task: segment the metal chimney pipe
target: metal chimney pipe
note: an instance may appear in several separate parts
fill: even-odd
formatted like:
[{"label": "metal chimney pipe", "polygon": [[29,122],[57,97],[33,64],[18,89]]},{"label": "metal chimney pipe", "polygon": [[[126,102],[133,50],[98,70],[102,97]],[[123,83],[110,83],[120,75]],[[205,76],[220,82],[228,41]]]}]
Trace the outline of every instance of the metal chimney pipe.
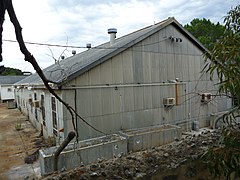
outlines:
[{"label": "metal chimney pipe", "polygon": [[116,28],[109,28],[108,30],[108,34],[110,34],[110,46],[112,46],[115,42],[117,30]]}]

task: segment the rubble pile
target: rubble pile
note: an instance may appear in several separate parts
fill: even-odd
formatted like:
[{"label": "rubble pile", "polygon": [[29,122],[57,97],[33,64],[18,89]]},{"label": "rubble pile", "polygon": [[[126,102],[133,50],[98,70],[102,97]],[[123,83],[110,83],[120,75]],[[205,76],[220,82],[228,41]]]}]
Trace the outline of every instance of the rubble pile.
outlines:
[{"label": "rubble pile", "polygon": [[[97,163],[86,166],[82,166],[74,169],[74,170],[64,172],[64,168],[60,173],[56,174],[56,173],[44,178],[44,179],[48,180],[52,179],[57,180],[65,179],[63,180],[72,179],[114,179],[148,179],[154,175],[167,170],[174,170],[186,163],[190,161],[198,160],[205,151],[210,147],[214,146],[218,142],[219,136],[219,130],[203,129],[197,132],[195,131],[184,134],[181,139],[176,139],[173,143],[143,151],[128,154],[127,156],[117,157],[113,159],[105,161],[101,160]],[[197,172],[194,168],[188,167],[186,174],[186,176],[191,177],[195,176]]]}]

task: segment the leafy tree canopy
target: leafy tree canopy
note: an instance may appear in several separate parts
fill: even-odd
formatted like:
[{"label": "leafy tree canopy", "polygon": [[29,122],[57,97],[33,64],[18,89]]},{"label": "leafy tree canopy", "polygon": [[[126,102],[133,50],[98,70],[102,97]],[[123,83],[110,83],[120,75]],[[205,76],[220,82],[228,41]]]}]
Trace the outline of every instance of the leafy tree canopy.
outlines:
[{"label": "leafy tree canopy", "polygon": [[212,50],[215,42],[222,37],[225,31],[225,27],[219,23],[219,22],[215,24],[213,23],[208,19],[208,20],[204,18],[202,19],[200,19],[196,18],[191,21],[190,24],[185,25],[184,28],[186,29],[195,37],[207,48],[210,50]]},{"label": "leafy tree canopy", "polygon": [[219,92],[233,98],[236,102],[234,107],[227,113],[223,117],[224,127],[222,128],[222,132],[220,141],[219,146],[211,149],[203,156],[208,163],[212,171],[216,176],[223,175],[228,179],[236,179],[240,177],[240,124],[237,120],[240,116],[239,109],[240,111],[240,4],[228,12],[224,20],[226,30],[223,36],[214,46],[210,54],[206,54],[206,59],[209,63],[206,70],[210,73],[212,77],[216,75],[219,81]]},{"label": "leafy tree canopy", "polygon": [[7,67],[3,67],[5,68],[1,71],[3,72],[0,72],[0,75],[3,76],[10,76],[23,75],[23,72],[21,70],[13,68]]}]

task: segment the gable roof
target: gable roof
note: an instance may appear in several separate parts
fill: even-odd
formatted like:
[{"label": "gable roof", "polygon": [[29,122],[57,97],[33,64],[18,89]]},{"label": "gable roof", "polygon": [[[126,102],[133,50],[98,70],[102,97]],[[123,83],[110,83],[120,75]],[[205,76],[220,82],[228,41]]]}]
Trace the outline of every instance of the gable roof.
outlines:
[{"label": "gable roof", "polygon": [[[174,26],[189,39],[199,48],[203,51],[207,51],[207,49],[195,38],[187,31],[183,28],[181,24],[179,23],[172,17],[158,23],[139,30],[124,36],[117,39],[113,46],[110,46],[110,43],[108,42],[75,55],[57,62],[54,64],[44,69],[43,71],[46,77],[50,80],[54,82],[59,86],[60,86],[73,79],[77,77],[87,71],[102,63],[112,57],[122,52],[132,46],[148,37],[167,26],[171,24]],[[29,85],[27,84],[36,85],[44,85],[37,73],[36,73],[15,84],[24,85]]]},{"label": "gable roof", "polygon": [[17,82],[27,77],[28,76],[0,76],[0,85],[12,85]]}]

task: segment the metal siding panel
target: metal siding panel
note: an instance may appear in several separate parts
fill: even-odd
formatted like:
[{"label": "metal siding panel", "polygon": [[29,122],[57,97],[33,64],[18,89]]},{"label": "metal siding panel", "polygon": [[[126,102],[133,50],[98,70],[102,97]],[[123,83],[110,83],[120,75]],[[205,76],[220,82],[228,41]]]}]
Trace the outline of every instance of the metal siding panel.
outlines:
[{"label": "metal siding panel", "polygon": [[112,92],[113,90],[109,88],[102,88],[101,92],[102,96],[102,114],[112,114],[113,112],[113,103]]},{"label": "metal siding panel", "polygon": [[83,117],[87,117],[91,116],[91,91],[88,89],[78,89],[77,92],[77,101],[78,113]]},{"label": "metal siding panel", "polygon": [[144,127],[145,123],[145,121],[144,112],[142,111],[134,111],[134,115],[135,119],[133,126],[135,128],[137,128]]},{"label": "metal siding panel", "polygon": [[90,127],[89,128],[89,134],[90,138],[98,137],[99,136],[103,136],[105,132],[103,131],[103,127],[107,126],[104,124],[103,123],[103,116],[98,116],[96,117],[91,117],[91,119],[89,121],[90,124],[97,129],[103,132],[104,133],[99,132],[94,129]]},{"label": "metal siding panel", "polygon": [[90,70],[89,73],[89,84],[92,85],[99,85],[100,83],[100,73],[101,75],[100,70],[100,66],[96,66],[96,67]]},{"label": "metal siding panel", "polygon": [[132,65],[133,67],[132,63],[133,59],[132,61],[132,51],[125,51],[125,53],[124,51],[122,55],[123,59],[123,83],[132,83],[133,81],[133,69]]},{"label": "metal siding panel", "polygon": [[97,116],[102,115],[102,96],[100,87],[99,89],[96,89],[92,88],[91,91],[91,98],[92,96],[91,100],[92,116]]},{"label": "metal siding panel", "polygon": [[124,112],[126,112],[133,111],[134,109],[134,100],[133,87],[124,87],[123,92],[124,90],[124,97],[123,95],[124,101]]},{"label": "metal siding panel", "polygon": [[162,54],[162,57],[160,54],[159,59],[159,67],[160,71],[159,74],[159,78],[160,82],[166,82],[168,77],[167,71],[168,73],[167,64],[167,56],[166,54]]},{"label": "metal siding panel", "polygon": [[195,55],[195,50],[192,43],[188,40],[187,42],[187,46],[188,50],[187,54],[191,55]]},{"label": "metal siding panel", "polygon": [[175,55],[174,63],[175,65],[175,75],[177,79],[178,77],[181,82],[183,79],[183,69],[181,55]]},{"label": "metal siding panel", "polygon": [[191,81],[195,80],[195,73],[194,60],[194,56],[189,56],[189,80]]},{"label": "metal siding panel", "polygon": [[143,81],[143,58],[142,45],[143,44],[139,43],[137,45],[133,47],[133,79],[134,83],[142,83]]},{"label": "metal siding panel", "polygon": [[153,108],[159,108],[160,106],[160,86],[152,86],[152,100]]},{"label": "metal siding panel", "polygon": [[113,83],[112,78],[112,67],[111,63],[112,61],[110,60],[105,61],[102,65],[101,63],[100,68],[101,75],[100,73],[101,80],[101,84],[111,84]]},{"label": "metal siding panel", "polygon": [[134,108],[135,112],[137,110],[142,110],[143,108],[143,100],[144,102],[143,97],[143,87],[134,87]]},{"label": "metal siding panel", "polygon": [[120,114],[109,114],[111,115],[106,115],[102,117],[102,131],[105,133],[116,133],[116,132],[121,130],[121,118]]},{"label": "metal siding panel", "polygon": [[[174,53],[173,46],[173,42],[169,39],[167,39],[166,42],[166,52],[170,54]],[[175,35],[173,34],[173,30],[172,26],[167,26],[166,29],[166,35],[167,37]]]},{"label": "metal siding panel", "polygon": [[144,127],[152,126],[153,124],[153,116],[152,109],[146,109],[148,110],[144,110]]},{"label": "metal siding panel", "polygon": [[163,29],[159,31],[159,52],[162,53],[166,53],[166,39],[165,41],[166,37],[166,28],[163,28]]},{"label": "metal siding panel", "polygon": [[159,108],[154,109],[152,111],[153,115],[152,119],[153,117],[152,122],[153,120],[153,125],[159,125],[161,122],[161,109]]},{"label": "metal siding panel", "polygon": [[159,59],[159,53],[155,53],[153,56],[155,57],[151,59],[151,81],[152,83],[156,83],[159,82],[160,78],[159,80],[160,72],[159,62],[160,64]]},{"label": "metal siding panel", "polygon": [[167,54],[166,58],[167,56],[167,80],[172,80],[176,78],[175,74],[175,70],[173,69],[175,69],[174,64],[174,55],[172,54]]},{"label": "metal siding panel", "polygon": [[158,33],[156,33],[151,36],[145,39],[142,43],[143,51],[146,52],[158,52],[159,47],[158,46],[158,41],[159,37]]},{"label": "metal siding panel", "polygon": [[182,61],[182,69],[183,79],[182,80],[186,82],[189,81],[190,77],[189,76],[189,57],[186,55],[181,55],[182,59],[181,57]]},{"label": "metal siding panel", "polygon": [[151,88],[153,87],[150,86],[146,86],[142,89],[144,89],[144,97],[143,95],[144,99],[144,109],[151,109],[152,107],[152,92]]},{"label": "metal siding panel", "polygon": [[188,54],[188,39],[184,36],[181,37],[182,39],[181,45],[182,43],[181,49],[181,53],[184,54]]},{"label": "metal siding panel", "polygon": [[195,70],[194,68],[195,74],[195,80],[199,80],[199,79],[201,76],[201,71],[203,67],[200,67],[200,65],[201,57],[199,56],[195,56],[194,60],[194,64]]},{"label": "metal siding panel", "polygon": [[76,78],[75,84],[73,83],[70,84],[75,85],[89,85],[89,76],[87,71],[86,73],[85,73],[80,76]]},{"label": "metal siding panel", "polygon": [[151,83],[151,64],[152,54],[148,53],[146,53],[148,54],[144,53],[143,64],[143,77],[144,83]]},{"label": "metal siding panel", "polygon": [[[180,54],[182,53],[183,42],[181,42],[177,41],[179,42],[175,42],[173,43],[174,49],[174,53],[179,55]],[[181,38],[182,40],[183,34],[179,32],[179,30],[172,26],[173,27],[174,37],[179,38]]]},{"label": "metal siding panel", "polygon": [[122,54],[120,54],[112,58],[112,72],[113,84],[122,84],[123,82],[123,74],[122,59]]},{"label": "metal siding panel", "polygon": [[122,129],[132,129],[137,127],[135,126],[137,123],[134,116],[134,112],[126,112],[124,113],[123,114],[122,125]]},{"label": "metal siding panel", "polygon": [[[83,140],[91,138],[90,133],[89,135],[90,131],[90,127],[88,125],[78,118],[78,130],[79,140]],[[85,118],[84,117],[85,121],[90,122],[90,119],[92,118]]]},{"label": "metal siding panel", "polygon": [[117,113],[122,112],[122,107],[121,102],[122,104],[121,99],[121,91],[119,87],[117,90],[113,90],[112,101],[113,99],[113,113]]}]

